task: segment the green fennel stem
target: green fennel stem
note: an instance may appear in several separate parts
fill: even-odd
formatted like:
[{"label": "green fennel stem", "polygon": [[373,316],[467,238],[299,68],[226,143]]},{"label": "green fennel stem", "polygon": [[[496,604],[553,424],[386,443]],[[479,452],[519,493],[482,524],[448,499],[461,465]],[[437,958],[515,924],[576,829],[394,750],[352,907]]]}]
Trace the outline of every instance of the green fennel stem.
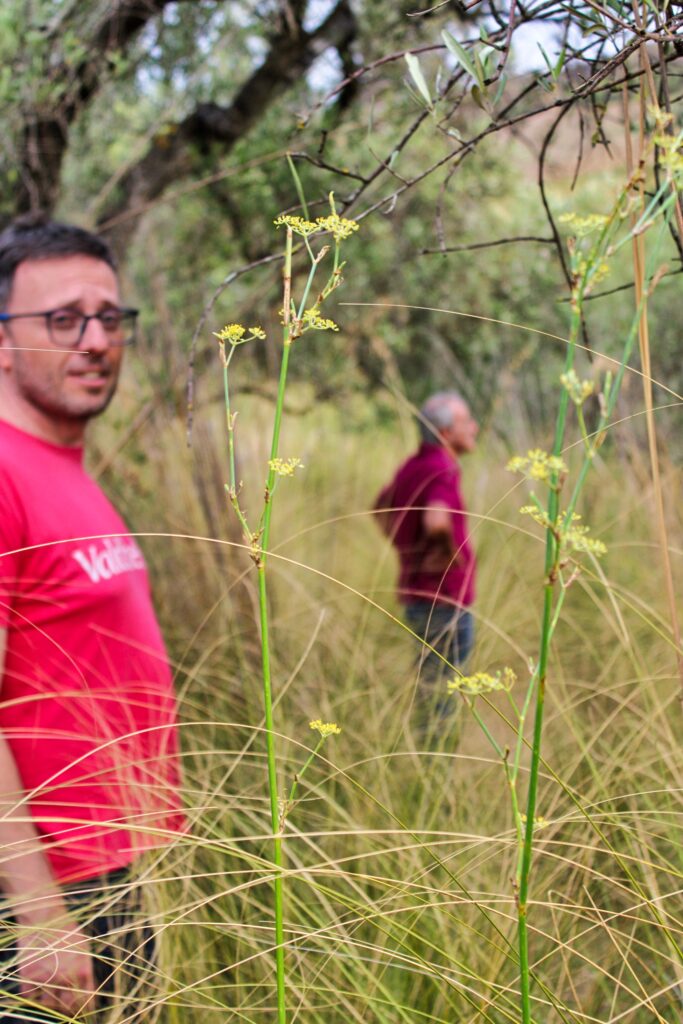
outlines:
[{"label": "green fennel stem", "polygon": [[[286,987],[284,953],[282,853],[276,762],[275,738],[273,726],[273,710],[268,621],[268,610],[266,568],[272,510],[272,494],[276,475],[271,463],[266,489],[266,501],[263,515],[258,570],[259,611],[260,619],[263,686],[266,732],[268,780],[273,838],[273,860],[276,871],[273,886],[274,895],[278,1024],[286,1024]],[[288,229],[284,272],[285,312],[284,341],[271,445],[271,461],[277,457],[278,453],[290,348],[290,337],[288,308],[291,277],[292,232]]]},{"label": "green fennel stem", "polygon": [[[550,525],[546,532],[544,604],[538,670],[538,681],[526,810],[527,817],[517,890],[521,1007],[523,1024],[531,1024],[529,953],[527,919],[529,882],[533,845],[533,833],[540,764],[548,657],[553,629],[553,600],[559,553],[554,530],[559,511],[559,500],[557,480],[553,480],[548,503],[548,520]],[[579,287],[573,309],[570,336],[565,365],[565,372],[572,368],[580,324],[582,289]],[[564,439],[569,397],[566,391],[560,396],[553,451],[554,456],[560,456]]]},{"label": "green fennel stem", "polygon": [[236,466],[234,439],[234,423],[231,411],[229,388],[229,380],[228,367],[235,348],[232,348],[229,355],[223,359],[224,398],[225,404],[228,435],[229,463],[229,482],[228,495],[234,510],[248,540],[250,533],[249,526],[239,504],[237,493]]},{"label": "green fennel stem", "polygon": [[273,861],[276,871],[273,884],[275,919],[277,1003],[278,1011],[278,1024],[285,1024],[286,1018],[283,905],[282,858],[282,841],[280,831],[275,742],[273,727],[272,693],[268,629],[267,596],[265,566],[262,561],[258,569],[259,610],[261,629],[261,647],[266,734],[268,779],[273,837]]}]

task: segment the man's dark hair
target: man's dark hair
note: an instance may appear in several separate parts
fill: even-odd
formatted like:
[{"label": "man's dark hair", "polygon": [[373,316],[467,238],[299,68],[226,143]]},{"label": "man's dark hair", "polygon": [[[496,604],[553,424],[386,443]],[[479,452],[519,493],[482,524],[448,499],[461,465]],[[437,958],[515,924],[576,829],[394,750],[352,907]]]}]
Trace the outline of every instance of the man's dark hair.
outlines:
[{"label": "man's dark hair", "polygon": [[4,309],[10,297],[15,272],[20,263],[26,260],[40,260],[75,255],[89,256],[104,261],[116,272],[116,263],[110,247],[103,239],[80,227],[51,220],[40,214],[29,214],[18,218],[0,233],[0,309]]}]

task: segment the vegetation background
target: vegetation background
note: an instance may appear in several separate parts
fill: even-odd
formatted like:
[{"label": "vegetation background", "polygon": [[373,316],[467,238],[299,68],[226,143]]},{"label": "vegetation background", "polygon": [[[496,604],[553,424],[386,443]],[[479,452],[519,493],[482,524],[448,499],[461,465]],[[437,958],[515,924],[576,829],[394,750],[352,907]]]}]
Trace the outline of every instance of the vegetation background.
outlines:
[{"label": "vegetation background", "polygon": [[[141,306],[142,330],[116,403],[95,431],[92,467],[144,542],[181,699],[190,837],[145,867],[149,905],[165,931],[159,989],[146,1013],[173,1022],[275,1020],[269,819],[258,663],[257,601],[249,558],[225,497],[227,458],[221,379],[213,331],[230,321],[263,324],[269,341],[243,349],[234,367],[238,460],[246,504],[261,501],[279,360],[281,270],[272,219],[300,207],[286,153],[294,160],[313,216],[323,212],[329,190],[362,228],[346,245],[347,279],[329,311],[342,331],[307,335],[295,345],[281,451],[301,459],[306,469],[279,486],[271,558],[272,626],[281,784],[288,790],[312,746],[310,719],[340,724],[303,779],[285,834],[287,963],[291,1018],[307,1021],[519,1021],[514,874],[517,844],[502,767],[474,723],[467,720],[460,746],[421,751],[411,729],[415,652],[393,595],[395,565],[368,512],[376,492],[415,443],[412,412],[433,389],[456,387],[482,423],[479,450],[463,467],[479,564],[476,669],[511,665],[522,679],[537,654],[543,575],[542,536],[517,516],[527,492],[504,468],[511,454],[550,445],[569,321],[568,249],[561,214],[609,213],[628,175],[628,149],[653,132],[652,95],[643,100],[648,61],[659,105],[676,115],[680,99],[681,3],[471,3],[309,1],[5,0],[0,16],[4,143],[0,159],[0,217],[43,208],[107,233],[120,255],[127,299]],[[678,1022],[683,1007],[680,702],[675,633],[660,566],[656,505],[662,495],[675,581],[681,580],[681,233],[676,218],[656,257],[663,273],[648,305],[652,366],[634,358],[580,510],[609,551],[602,563],[590,562],[570,589],[551,651],[546,730],[529,911],[536,1022]],[[627,246],[610,261],[610,274],[585,303],[579,374],[601,383],[635,316],[634,271]],[[653,486],[642,372],[653,384],[661,479]],[[481,712],[500,744],[515,742],[501,703],[493,699]],[[570,421],[567,460],[578,458],[579,427]],[[187,385],[192,362],[191,443],[188,447]],[[663,172],[656,160],[645,171],[649,191]],[[444,42],[443,30],[464,46],[465,60]]]}]

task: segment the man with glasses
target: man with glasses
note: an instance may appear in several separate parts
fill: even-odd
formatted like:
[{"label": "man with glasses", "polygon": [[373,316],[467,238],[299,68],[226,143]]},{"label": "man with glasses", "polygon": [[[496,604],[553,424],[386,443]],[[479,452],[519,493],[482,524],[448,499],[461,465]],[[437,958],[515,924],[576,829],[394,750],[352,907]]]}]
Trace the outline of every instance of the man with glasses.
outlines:
[{"label": "man with glasses", "polygon": [[179,798],[175,705],[168,662],[151,602],[143,555],[119,516],[83,466],[83,445],[89,420],[104,411],[115,393],[125,346],[133,340],[137,311],[121,304],[114,259],[105,241],[77,227],[38,219],[18,220],[0,235],[0,884],[4,894],[0,913],[0,1019],[54,1020],[77,1014],[95,1014],[121,991],[131,1002],[126,1014],[144,1013],[144,987],[133,997],[131,992],[154,961],[154,937],[143,917],[133,866],[144,851],[168,843],[184,826]]}]

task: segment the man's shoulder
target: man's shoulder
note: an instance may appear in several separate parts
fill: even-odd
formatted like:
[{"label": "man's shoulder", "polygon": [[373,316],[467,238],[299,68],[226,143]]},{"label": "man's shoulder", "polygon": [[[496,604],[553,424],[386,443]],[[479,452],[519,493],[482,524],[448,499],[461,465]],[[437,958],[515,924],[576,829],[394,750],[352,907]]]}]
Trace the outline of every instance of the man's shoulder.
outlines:
[{"label": "man's shoulder", "polygon": [[8,450],[0,433],[0,550],[5,550],[8,544],[12,546],[17,542],[17,538],[24,529],[26,522],[26,514],[24,498],[25,490],[22,486],[22,472],[26,472],[26,467],[17,462],[16,455]]},{"label": "man's shoulder", "polygon": [[408,479],[413,478],[418,478],[426,480],[442,479],[447,480],[457,480],[459,476],[459,469],[456,461],[444,448],[438,445],[423,445],[405,461],[399,469],[397,476],[401,475]]},{"label": "man's shoulder", "polygon": [[47,487],[48,481],[44,479],[43,466],[37,463],[31,442],[27,435],[3,421],[0,421],[0,493],[6,502],[10,498],[19,505],[23,504],[22,497],[37,487]]},{"label": "man's shoulder", "polygon": [[0,468],[6,472],[16,472],[27,471],[34,461],[34,455],[38,442],[28,434],[4,420],[0,420]]},{"label": "man's shoulder", "polygon": [[14,438],[10,429],[6,429],[6,425],[0,420],[0,487],[14,491],[17,474],[26,469],[26,460],[16,448],[13,442]]}]

